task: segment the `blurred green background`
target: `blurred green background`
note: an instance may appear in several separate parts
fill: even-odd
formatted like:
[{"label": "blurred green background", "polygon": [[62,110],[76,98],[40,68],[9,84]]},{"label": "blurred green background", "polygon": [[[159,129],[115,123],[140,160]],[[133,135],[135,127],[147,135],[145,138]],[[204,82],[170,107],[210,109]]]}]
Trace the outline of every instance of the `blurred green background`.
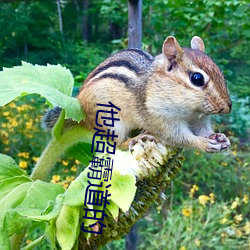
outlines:
[{"label": "blurred green background", "polygon": [[[191,1],[143,0],[143,49],[154,55],[161,53],[161,46],[167,36],[174,35],[182,46],[188,47],[192,37],[197,34],[204,40],[207,54],[219,65],[225,75],[233,102],[233,109],[230,115],[214,117],[214,127],[229,136],[232,145],[230,151],[218,154],[207,154],[192,150],[183,151],[186,158],[182,172],[174,179],[171,189],[165,191],[166,200],[153,206],[138,224],[138,249],[249,249],[250,245],[249,199],[250,183],[250,156],[249,152],[250,112],[250,68],[250,1],[217,1],[213,0]],[[80,86],[90,71],[113,52],[127,47],[127,27],[128,17],[127,0],[83,0],[61,1],[59,9],[56,1],[17,1],[0,1],[0,68],[20,65],[21,60],[36,64],[61,64],[69,68],[74,75],[76,86]],[[47,106],[37,95],[20,99],[0,109],[0,152],[13,156],[22,168],[30,171],[48,141],[49,136],[41,129],[40,119]],[[85,167],[71,159],[66,158],[61,161],[51,177],[51,182],[62,183],[66,187]],[[105,249],[124,249],[124,239],[108,244]],[[39,234],[39,230],[34,230],[27,238],[27,242],[31,241]],[[45,250],[49,246],[43,245]]]}]

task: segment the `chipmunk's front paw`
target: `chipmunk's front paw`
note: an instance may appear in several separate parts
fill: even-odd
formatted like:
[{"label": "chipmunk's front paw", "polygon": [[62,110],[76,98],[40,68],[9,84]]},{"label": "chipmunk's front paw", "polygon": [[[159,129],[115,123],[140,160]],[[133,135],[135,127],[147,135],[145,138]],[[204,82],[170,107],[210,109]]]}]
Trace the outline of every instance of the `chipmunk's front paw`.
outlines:
[{"label": "chipmunk's front paw", "polygon": [[148,134],[143,134],[139,135],[129,142],[129,149],[132,153],[133,149],[132,149],[134,145],[138,143],[144,148],[145,143],[147,140],[153,142],[157,143],[156,142],[156,141],[155,137],[152,136]]},{"label": "chipmunk's front paw", "polygon": [[229,140],[224,134],[220,133],[213,133],[215,134],[211,134],[208,139],[208,145],[207,152],[218,152],[227,150],[230,146],[230,142]]}]

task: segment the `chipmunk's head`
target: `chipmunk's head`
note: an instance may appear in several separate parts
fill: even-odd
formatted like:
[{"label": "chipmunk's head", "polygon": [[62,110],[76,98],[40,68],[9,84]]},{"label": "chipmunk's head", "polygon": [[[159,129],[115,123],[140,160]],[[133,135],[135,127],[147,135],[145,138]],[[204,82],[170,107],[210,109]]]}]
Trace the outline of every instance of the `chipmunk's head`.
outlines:
[{"label": "chipmunk's head", "polygon": [[194,105],[196,110],[205,114],[222,113],[226,114],[230,112],[232,106],[227,87],[226,82],[222,73],[216,64],[204,53],[205,47],[202,39],[198,36],[194,36],[191,41],[191,48],[181,48],[175,37],[171,36],[165,40],[162,49],[162,54],[161,59],[165,74],[169,78],[173,77],[175,83],[179,85],[181,91],[185,96],[185,98],[190,98]]}]

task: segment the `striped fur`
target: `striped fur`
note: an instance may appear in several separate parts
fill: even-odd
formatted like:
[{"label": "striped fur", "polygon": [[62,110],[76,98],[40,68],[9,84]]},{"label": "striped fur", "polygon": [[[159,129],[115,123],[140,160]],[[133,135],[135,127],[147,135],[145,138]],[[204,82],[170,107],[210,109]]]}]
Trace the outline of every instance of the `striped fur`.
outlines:
[{"label": "striped fur", "polygon": [[[119,80],[123,82],[127,85],[132,82],[133,82],[134,78],[139,76],[147,72],[151,67],[152,62],[154,61],[154,57],[153,57],[148,53],[138,49],[126,49],[115,54],[110,57],[93,70],[87,78],[85,82],[86,85],[91,83],[93,81],[100,80],[104,78],[108,78],[115,79]],[[119,72],[125,72],[122,74]]]}]

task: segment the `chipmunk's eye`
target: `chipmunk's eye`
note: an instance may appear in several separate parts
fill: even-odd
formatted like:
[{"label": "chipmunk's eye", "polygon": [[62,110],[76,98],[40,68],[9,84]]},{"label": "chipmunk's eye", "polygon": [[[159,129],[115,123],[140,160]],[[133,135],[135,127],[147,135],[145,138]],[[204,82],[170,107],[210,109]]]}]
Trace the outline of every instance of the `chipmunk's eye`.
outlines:
[{"label": "chipmunk's eye", "polygon": [[200,87],[204,85],[204,78],[202,74],[198,72],[194,72],[196,73],[191,73],[190,78],[191,82],[196,86]]}]

